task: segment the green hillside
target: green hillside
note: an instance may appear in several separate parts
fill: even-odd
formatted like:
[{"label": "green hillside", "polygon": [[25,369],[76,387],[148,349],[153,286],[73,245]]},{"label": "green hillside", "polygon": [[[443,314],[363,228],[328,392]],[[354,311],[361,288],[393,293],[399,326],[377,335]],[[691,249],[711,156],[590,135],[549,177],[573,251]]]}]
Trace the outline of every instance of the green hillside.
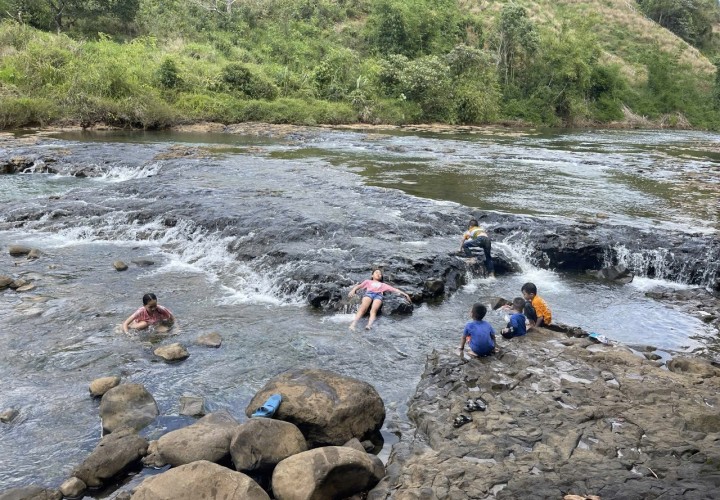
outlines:
[{"label": "green hillside", "polygon": [[421,0],[0,0],[0,128],[62,123],[97,124],[153,128],[200,121],[236,122],[253,121],[307,124],[369,123],[374,124],[444,123],[453,124],[523,123],[553,126],[652,126],[720,128],[720,83],[713,61],[719,44],[711,28],[718,23],[718,4],[713,0],[519,0],[513,1]]}]

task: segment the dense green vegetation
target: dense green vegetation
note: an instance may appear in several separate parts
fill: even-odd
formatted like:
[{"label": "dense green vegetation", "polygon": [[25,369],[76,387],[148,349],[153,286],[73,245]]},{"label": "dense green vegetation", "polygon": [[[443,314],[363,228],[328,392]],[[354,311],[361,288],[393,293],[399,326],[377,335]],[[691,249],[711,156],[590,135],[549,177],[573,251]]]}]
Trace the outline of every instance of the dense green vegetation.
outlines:
[{"label": "dense green vegetation", "polygon": [[[718,4],[713,0],[638,0],[636,10],[623,1],[606,0],[602,12],[591,1],[325,0],[0,0],[0,128],[63,122],[160,128],[179,123],[205,120],[224,122],[260,121],[304,124],[441,122],[455,124],[479,124],[509,121],[551,125],[594,125],[634,118],[646,124],[720,128],[720,79],[710,59],[717,47],[711,25],[718,21]],[[646,26],[632,27],[638,20],[652,24],[656,37],[649,39]],[[666,26],[685,41],[660,28]]]}]

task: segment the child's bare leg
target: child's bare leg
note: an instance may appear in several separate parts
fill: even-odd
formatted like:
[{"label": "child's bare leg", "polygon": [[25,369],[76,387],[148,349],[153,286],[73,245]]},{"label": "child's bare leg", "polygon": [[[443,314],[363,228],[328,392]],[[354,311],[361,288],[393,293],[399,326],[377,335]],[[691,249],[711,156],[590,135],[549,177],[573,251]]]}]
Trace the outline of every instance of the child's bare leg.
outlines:
[{"label": "child's bare leg", "polygon": [[369,308],[372,301],[369,297],[362,297],[361,303],[355,316],[349,327],[352,330],[354,330],[357,322],[364,316]]},{"label": "child's bare leg", "polygon": [[370,311],[370,315],[368,323],[366,327],[366,329],[370,329],[376,318],[378,312],[382,304],[382,300],[378,299],[376,299],[372,301],[372,305]]},{"label": "child's bare leg", "polygon": [[133,321],[129,326],[129,328],[133,329],[140,330],[146,329],[149,325],[147,322],[143,321]]}]

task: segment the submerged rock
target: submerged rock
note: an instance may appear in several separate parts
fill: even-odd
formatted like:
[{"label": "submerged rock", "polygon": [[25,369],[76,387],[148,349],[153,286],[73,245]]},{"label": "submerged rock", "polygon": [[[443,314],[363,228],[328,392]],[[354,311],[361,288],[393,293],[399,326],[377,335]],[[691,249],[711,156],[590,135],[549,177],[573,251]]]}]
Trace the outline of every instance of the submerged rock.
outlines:
[{"label": "submerged rock", "polygon": [[199,336],[196,340],[196,344],[205,346],[210,347],[217,348],[221,346],[222,342],[222,337],[217,333],[213,332]]},{"label": "submerged rock", "polygon": [[273,394],[281,394],[282,401],[274,417],[295,424],[304,435],[310,447],[332,444],[340,445],[355,437],[362,439],[380,429],[385,417],[385,410],[383,402],[376,390],[368,383],[325,370],[308,369],[285,372],[273,378],[253,397],[246,410],[248,418]]},{"label": "submerged rock", "polygon": [[12,244],[14,245],[9,245],[8,249],[8,253],[13,257],[26,256],[32,251],[33,248],[22,245]]},{"label": "submerged rock", "polygon": [[27,486],[25,487],[15,488],[0,492],[0,500],[60,500],[64,497],[61,492],[54,489],[50,489],[38,486]]},{"label": "submerged rock", "polygon": [[205,402],[204,398],[200,397],[192,396],[181,396],[180,399],[180,409],[179,411],[180,415],[193,416],[193,417],[205,415],[205,407],[204,409]]},{"label": "submerged rock", "polygon": [[128,269],[128,267],[126,263],[120,260],[118,260],[113,262],[113,267],[118,271],[124,271]]},{"label": "submerged rock", "polygon": [[604,280],[626,284],[632,282],[635,274],[625,266],[620,264],[608,267],[602,269],[596,273],[597,278]]},{"label": "submerged rock", "polygon": [[5,423],[9,423],[13,421],[19,414],[18,410],[13,408],[9,408],[0,412],[0,422]]},{"label": "submerged rock", "polygon": [[169,500],[230,499],[259,500],[269,500],[269,497],[261,487],[246,475],[207,461],[199,461],[173,468],[161,474],[145,479],[133,493],[131,500]]}]

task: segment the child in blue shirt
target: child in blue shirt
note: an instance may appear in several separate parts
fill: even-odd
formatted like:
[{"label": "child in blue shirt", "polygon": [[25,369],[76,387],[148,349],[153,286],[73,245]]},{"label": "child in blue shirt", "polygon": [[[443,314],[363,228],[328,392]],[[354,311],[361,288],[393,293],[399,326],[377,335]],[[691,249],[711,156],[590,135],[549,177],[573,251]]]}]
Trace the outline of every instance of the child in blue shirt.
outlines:
[{"label": "child in blue shirt", "polygon": [[526,305],[525,299],[520,297],[513,299],[512,308],[512,312],[506,327],[500,331],[504,339],[510,339],[514,337],[524,336],[527,332],[526,327],[526,318],[523,312]]},{"label": "child in blue shirt", "polygon": [[490,324],[483,320],[487,312],[487,308],[482,303],[475,303],[472,307],[470,314],[472,321],[468,322],[465,327],[462,336],[461,343],[458,350],[462,357],[466,342],[469,342],[470,351],[468,354],[472,356],[487,356],[493,353],[495,349],[495,334],[494,330]]}]

